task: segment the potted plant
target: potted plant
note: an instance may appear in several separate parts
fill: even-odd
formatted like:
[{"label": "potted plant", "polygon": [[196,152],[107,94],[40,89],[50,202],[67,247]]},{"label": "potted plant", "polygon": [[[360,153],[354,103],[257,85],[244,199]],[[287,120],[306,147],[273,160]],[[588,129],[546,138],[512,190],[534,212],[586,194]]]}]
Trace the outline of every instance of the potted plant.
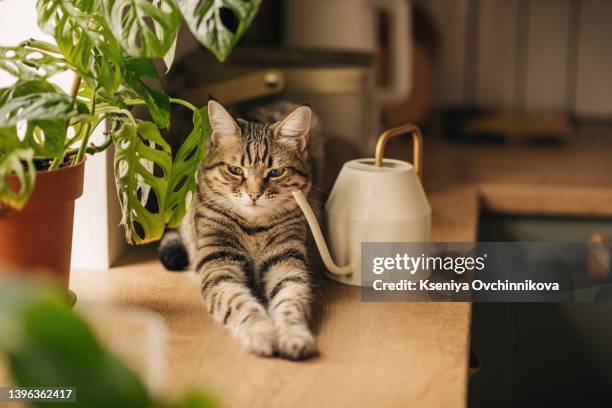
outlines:
[{"label": "potted plant", "polygon": [[[163,90],[153,59],[162,57],[168,69],[172,62],[179,28],[183,18],[197,39],[223,61],[246,29],[256,13],[261,0],[37,0],[38,25],[55,38],[55,44],[31,39],[15,47],[0,47],[0,67],[17,78],[12,86],[0,90],[0,262],[29,266],[45,266],[57,272],[67,284],[69,271],[74,202],[82,193],[83,173],[86,155],[103,151],[114,143],[115,149],[114,173],[127,241],[136,245],[158,240],[166,227],[179,226],[196,187],[195,172],[205,154],[204,145],[209,129],[206,109],[199,109],[187,101],[171,98]],[[170,126],[171,105],[180,105],[193,112],[193,129],[177,151],[173,152],[160,131]],[[68,70],[75,74],[71,94],[65,92],[49,80],[52,75]],[[98,146],[90,143],[93,131],[106,125],[105,141]],[[132,115],[131,108],[138,105],[146,107],[151,120],[139,120]]]}]

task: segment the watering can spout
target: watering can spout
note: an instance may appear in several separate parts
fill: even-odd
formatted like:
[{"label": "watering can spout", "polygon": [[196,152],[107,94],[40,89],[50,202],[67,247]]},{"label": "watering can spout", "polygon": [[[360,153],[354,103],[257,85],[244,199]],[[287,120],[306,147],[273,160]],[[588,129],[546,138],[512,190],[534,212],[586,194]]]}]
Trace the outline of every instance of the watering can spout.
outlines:
[{"label": "watering can spout", "polygon": [[324,264],[327,269],[332,273],[336,275],[347,275],[352,273],[350,265],[343,266],[341,267],[335,264],[331,256],[316,218],[311,208],[302,192],[298,190],[293,190],[292,194],[301,210],[304,214],[312,232],[316,244]]}]

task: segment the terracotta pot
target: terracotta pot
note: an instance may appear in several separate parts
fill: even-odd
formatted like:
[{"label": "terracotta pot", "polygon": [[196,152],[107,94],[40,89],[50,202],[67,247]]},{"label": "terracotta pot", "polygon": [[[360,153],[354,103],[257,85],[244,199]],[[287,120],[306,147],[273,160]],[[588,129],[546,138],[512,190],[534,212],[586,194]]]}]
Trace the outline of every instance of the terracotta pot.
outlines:
[{"label": "terracotta pot", "polygon": [[[20,211],[13,210],[0,214],[0,264],[11,267],[29,274],[44,272],[52,275],[68,288],[71,256],[75,200],[83,194],[84,162],[74,167],[66,167],[52,171],[38,171],[34,190],[26,206]],[[15,177],[8,181],[13,188],[18,188],[19,182]]]}]

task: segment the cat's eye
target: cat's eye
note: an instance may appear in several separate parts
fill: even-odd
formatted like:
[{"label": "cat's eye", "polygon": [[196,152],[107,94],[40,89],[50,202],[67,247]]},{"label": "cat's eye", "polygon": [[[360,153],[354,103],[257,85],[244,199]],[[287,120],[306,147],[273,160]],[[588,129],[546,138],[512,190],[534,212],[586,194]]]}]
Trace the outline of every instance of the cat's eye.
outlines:
[{"label": "cat's eye", "polygon": [[242,168],[234,166],[228,166],[228,171],[233,174],[237,176],[242,176],[244,173]]},{"label": "cat's eye", "polygon": [[268,172],[268,176],[274,178],[279,177],[284,174],[285,169],[281,168],[275,168],[277,169],[273,169]]}]

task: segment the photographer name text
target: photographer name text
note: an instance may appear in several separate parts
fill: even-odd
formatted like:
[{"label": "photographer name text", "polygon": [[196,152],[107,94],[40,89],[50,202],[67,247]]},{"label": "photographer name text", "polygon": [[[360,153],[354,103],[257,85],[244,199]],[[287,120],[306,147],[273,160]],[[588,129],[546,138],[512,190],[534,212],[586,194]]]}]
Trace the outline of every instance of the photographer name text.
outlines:
[{"label": "photographer name text", "polygon": [[405,279],[390,281],[383,279],[376,279],[371,283],[374,290],[379,291],[440,291],[449,292],[490,291],[560,291],[559,282],[543,282],[527,279],[520,281],[501,280],[491,281],[476,279],[469,281],[456,281],[452,279],[447,281],[436,281],[415,276],[417,272],[421,273],[430,271],[441,272],[454,272],[458,277],[467,272],[480,272],[485,270],[487,254],[479,256],[433,256],[422,254],[418,256],[411,256],[407,254],[397,254],[391,257],[373,257],[371,270],[374,275],[381,275],[386,272],[395,271],[403,272],[412,279]]}]

